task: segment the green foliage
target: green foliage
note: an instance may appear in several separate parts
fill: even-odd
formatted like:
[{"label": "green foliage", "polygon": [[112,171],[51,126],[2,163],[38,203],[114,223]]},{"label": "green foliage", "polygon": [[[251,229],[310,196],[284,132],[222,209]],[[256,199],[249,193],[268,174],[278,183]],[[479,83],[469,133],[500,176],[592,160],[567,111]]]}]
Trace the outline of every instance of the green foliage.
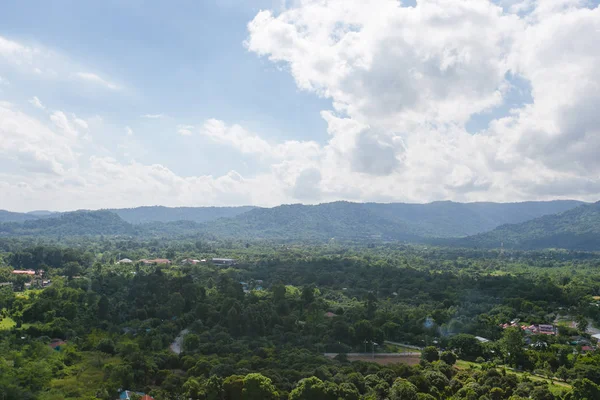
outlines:
[{"label": "green foliage", "polygon": [[[551,323],[559,310],[597,322],[600,314],[591,295],[600,294],[600,284],[593,273],[600,265],[594,256],[562,253],[515,253],[512,259],[498,257],[498,253],[465,250],[412,248],[396,245],[374,248],[250,246],[215,248],[214,254],[235,257],[243,262],[226,269],[208,264],[184,265],[175,260],[212,256],[197,253],[196,242],[162,242],[83,241],[77,250],[49,245],[23,246],[10,241],[11,251],[0,258],[25,263],[44,262],[46,274],[53,283],[49,288],[15,293],[5,288],[1,293],[5,307],[0,313],[17,324],[12,330],[0,332],[0,392],[21,399],[117,398],[120,387],[148,393],[159,399],[334,399],[506,399],[512,397],[550,399],[570,389],[569,383],[584,382],[600,383],[600,355],[574,355],[570,336],[533,336],[531,342],[545,345],[527,347],[520,329],[502,330],[499,325],[517,318],[528,323]],[[421,353],[425,363],[412,367],[400,364],[384,366],[371,362],[371,352],[414,351],[385,341],[413,344],[434,343],[447,350],[438,355],[438,348],[424,348]],[[118,254],[127,251],[144,256],[160,256],[172,250],[175,262],[171,266],[114,265]],[[71,262],[78,265],[77,279],[60,278]],[[500,364],[510,364],[523,369],[529,375],[513,373]],[[549,386],[545,377],[553,374],[565,381]],[[419,356],[394,357],[394,361],[414,363]],[[463,360],[481,357],[490,361],[474,366]],[[67,341],[57,351],[50,348],[51,339]],[[239,282],[262,290],[245,294]],[[578,383],[580,392],[593,390],[594,386]],[[488,337],[491,341],[482,345],[473,335]],[[359,362],[351,353],[368,352]],[[0,274],[11,280],[10,268],[7,274],[0,266]],[[173,353],[180,343],[182,353]],[[341,353],[337,358],[323,353]]]},{"label": "green foliage", "polygon": [[584,205],[561,213],[543,216],[529,221],[511,225],[503,225],[490,232],[470,237],[455,243],[466,246],[489,247],[499,247],[502,242],[505,248],[532,249],[555,248],[562,248],[575,250],[600,251],[600,203]]},{"label": "green foliage", "polygon": [[418,400],[417,390],[416,386],[406,380],[402,379],[397,379],[392,386],[390,391],[389,400]]},{"label": "green foliage", "polygon": [[451,366],[455,364],[457,359],[457,355],[450,351],[443,351],[440,356],[440,360]]},{"label": "green foliage", "polygon": [[277,391],[270,379],[258,373],[252,373],[245,376],[243,383],[242,399],[246,400],[273,400],[277,399],[278,395]]},{"label": "green foliage", "polygon": [[433,362],[439,360],[439,353],[437,348],[433,346],[428,346],[423,349],[421,353],[421,359],[426,361],[429,362]]}]

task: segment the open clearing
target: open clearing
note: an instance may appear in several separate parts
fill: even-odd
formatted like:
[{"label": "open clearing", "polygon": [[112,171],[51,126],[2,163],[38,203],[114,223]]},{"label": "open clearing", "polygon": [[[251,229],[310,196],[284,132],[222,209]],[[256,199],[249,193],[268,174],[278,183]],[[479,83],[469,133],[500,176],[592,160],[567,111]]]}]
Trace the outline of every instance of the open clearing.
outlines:
[{"label": "open clearing", "polygon": [[[550,379],[539,376],[517,371],[506,367],[507,373],[511,373],[517,375],[521,379],[526,377],[532,381],[542,381],[548,383],[548,387],[553,394],[557,395],[561,395],[571,390],[572,386],[565,382],[555,379]],[[481,365],[477,363],[462,360],[458,360],[455,365],[459,370],[464,369],[481,369]],[[498,370],[503,367],[497,367]]]},{"label": "open clearing", "polygon": [[[400,354],[402,353],[381,353],[373,355],[372,353],[351,353],[346,355],[349,361],[358,361],[373,362],[382,365],[398,364],[399,363],[410,365],[415,365],[419,363],[420,359],[420,355],[416,353]],[[329,358],[334,358],[339,354],[335,353],[326,353],[325,356]]]}]

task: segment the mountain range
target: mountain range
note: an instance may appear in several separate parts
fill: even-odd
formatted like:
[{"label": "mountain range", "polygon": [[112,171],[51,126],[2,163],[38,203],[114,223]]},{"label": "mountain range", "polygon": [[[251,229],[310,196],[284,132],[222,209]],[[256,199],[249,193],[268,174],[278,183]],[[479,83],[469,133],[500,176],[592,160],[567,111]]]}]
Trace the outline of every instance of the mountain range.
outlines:
[{"label": "mountain range", "polygon": [[284,205],[271,208],[249,207],[147,207],[59,213],[40,212],[23,214],[0,211],[0,236],[53,236],[122,235],[143,237],[201,235],[244,240],[309,241],[325,241],[333,238],[350,241],[395,241],[429,243],[468,247],[500,247],[521,249],[555,247],[600,251],[600,203],[589,204],[576,201],[560,201],[509,203],[473,203],[437,202],[426,204],[391,203],[387,204],[338,202],[315,205]]},{"label": "mountain range", "polygon": [[542,216],[522,223],[502,225],[489,232],[479,234],[458,240],[453,244],[467,247],[499,247],[523,249],[563,248],[575,250],[600,250],[600,202],[592,204],[586,204],[560,213]]}]

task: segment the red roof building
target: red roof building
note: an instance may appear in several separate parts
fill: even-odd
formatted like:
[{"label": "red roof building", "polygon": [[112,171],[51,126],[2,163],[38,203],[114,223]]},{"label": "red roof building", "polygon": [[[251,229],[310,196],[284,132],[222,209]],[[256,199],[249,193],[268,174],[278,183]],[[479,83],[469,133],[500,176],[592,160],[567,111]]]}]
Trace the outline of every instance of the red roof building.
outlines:
[{"label": "red roof building", "polygon": [[33,270],[13,270],[12,272],[13,274],[24,275],[35,275],[35,271]]},{"label": "red roof building", "polygon": [[60,351],[61,347],[67,344],[65,341],[58,339],[54,339],[49,343],[49,347],[50,347],[55,350]]}]

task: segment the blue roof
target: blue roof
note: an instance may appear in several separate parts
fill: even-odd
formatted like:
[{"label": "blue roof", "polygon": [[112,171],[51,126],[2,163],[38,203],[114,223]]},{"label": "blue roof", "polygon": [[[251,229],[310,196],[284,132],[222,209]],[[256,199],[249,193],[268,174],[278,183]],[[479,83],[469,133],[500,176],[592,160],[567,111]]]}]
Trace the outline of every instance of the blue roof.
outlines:
[{"label": "blue roof", "polygon": [[143,396],[145,395],[145,393],[139,392],[134,392],[127,390],[124,391],[119,394],[119,399],[124,400],[129,400],[132,393],[133,395],[134,393],[138,395]]}]

